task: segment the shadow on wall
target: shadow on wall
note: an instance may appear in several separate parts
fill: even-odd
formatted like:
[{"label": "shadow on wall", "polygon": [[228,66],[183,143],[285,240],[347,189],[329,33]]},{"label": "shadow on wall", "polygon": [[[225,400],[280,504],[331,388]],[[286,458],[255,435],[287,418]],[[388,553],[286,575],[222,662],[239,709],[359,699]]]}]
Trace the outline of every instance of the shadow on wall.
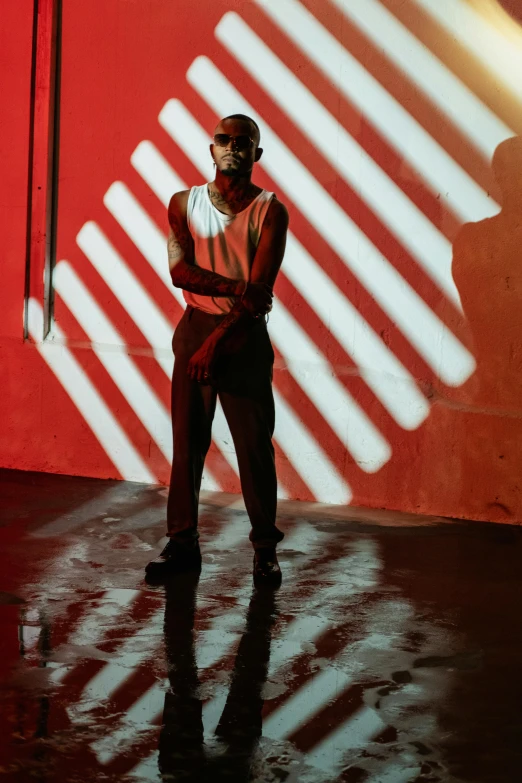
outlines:
[{"label": "shadow on wall", "polygon": [[438,472],[448,484],[441,492],[464,501],[459,506],[469,509],[469,517],[522,524],[521,475],[522,451],[522,138],[514,137],[501,143],[494,153],[492,167],[502,195],[502,209],[496,216],[463,226],[454,243],[452,271],[471,332],[478,369],[466,386],[465,406],[455,411],[455,406],[437,405],[429,429],[435,438],[437,431],[446,433],[446,446],[439,454],[445,462]]}]

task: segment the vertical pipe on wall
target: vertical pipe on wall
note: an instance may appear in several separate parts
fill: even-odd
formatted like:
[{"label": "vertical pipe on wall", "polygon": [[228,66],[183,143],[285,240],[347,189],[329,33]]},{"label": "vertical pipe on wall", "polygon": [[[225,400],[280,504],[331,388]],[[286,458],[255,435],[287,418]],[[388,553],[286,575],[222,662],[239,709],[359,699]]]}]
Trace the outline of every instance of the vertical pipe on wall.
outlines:
[{"label": "vertical pipe on wall", "polygon": [[[55,219],[56,176],[55,139],[57,104],[57,55],[59,0],[35,0],[35,13],[31,107],[31,143],[29,167],[28,243],[26,265],[26,303],[31,296],[41,304],[44,315],[42,340],[50,329],[51,309],[52,236]],[[28,338],[27,308],[23,335]]]}]

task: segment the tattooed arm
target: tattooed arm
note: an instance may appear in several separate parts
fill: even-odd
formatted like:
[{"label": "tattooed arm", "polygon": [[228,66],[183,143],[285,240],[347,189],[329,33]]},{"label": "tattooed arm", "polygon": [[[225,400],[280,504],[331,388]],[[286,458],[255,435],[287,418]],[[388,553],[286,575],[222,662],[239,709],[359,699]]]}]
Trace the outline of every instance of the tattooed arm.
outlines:
[{"label": "tattooed arm", "polygon": [[194,247],[193,240],[187,225],[187,205],[190,191],[186,190],[175,194],[171,199],[168,210],[170,229],[168,240],[168,253],[170,274],[174,286],[201,295],[218,297],[243,296],[252,301],[252,305],[261,311],[266,307],[271,298],[271,292],[266,285],[248,283],[243,280],[231,279],[221,275],[197,266],[194,261]]},{"label": "tattooed arm", "polygon": [[[284,256],[288,223],[288,213],[284,205],[274,197],[267,212],[251,272],[251,280],[253,284],[262,283],[272,289]],[[253,308],[248,297],[244,296],[236,302],[233,307],[190,360],[187,373],[194,379],[202,383],[209,383],[212,379],[212,372],[220,350],[228,338],[238,327],[252,323],[252,319],[260,313]],[[268,312],[271,306],[263,312]]]}]

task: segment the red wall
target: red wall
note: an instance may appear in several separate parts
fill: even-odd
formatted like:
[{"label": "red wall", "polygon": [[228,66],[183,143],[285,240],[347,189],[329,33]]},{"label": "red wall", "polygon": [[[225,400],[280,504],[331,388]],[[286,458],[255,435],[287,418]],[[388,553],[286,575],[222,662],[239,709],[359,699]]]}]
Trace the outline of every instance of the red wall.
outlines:
[{"label": "red wall", "polygon": [[[261,115],[266,151],[255,180],[288,203],[293,234],[331,286],[320,293],[311,270],[288,252],[276,290],[278,300],[270,328],[276,347],[275,385],[278,398],[277,454],[282,493],[292,497],[500,521],[521,521],[522,509],[518,479],[521,454],[519,371],[522,282],[517,268],[518,224],[507,209],[494,218],[501,193],[491,171],[491,156],[502,139],[519,132],[521,96],[503,73],[477,52],[461,30],[449,30],[413,3],[384,0],[367,5],[377,16],[347,19],[327,0],[306,0],[301,4],[372,79],[365,94],[348,94],[349,70],[336,85],[319,64],[332,56],[328,47],[305,55],[297,24],[269,18],[253,0],[138,4],[115,0],[77,4],[64,0],[54,320],[48,339],[23,341],[30,109],[32,2],[11,3],[0,36],[2,92],[11,110],[0,116],[1,176],[0,227],[4,268],[0,336],[4,396],[0,464],[7,467],[82,475],[167,481],[169,472],[168,381],[169,341],[146,332],[154,315],[172,330],[183,310],[153,267],[162,265],[153,234],[166,232],[165,204],[130,159],[141,141],[148,140],[188,185],[204,182],[196,151],[182,149],[183,138],[196,138],[182,125],[183,115],[174,115],[182,136],[176,141],[157,120],[168,100],[179,101],[209,137],[220,112],[186,74],[197,57],[206,56]],[[230,48],[245,39],[240,35],[227,45],[215,35],[216,26],[230,10],[236,13],[317,100],[311,127],[309,108],[292,115],[297,89],[289,89],[286,107]],[[240,491],[230,445],[218,422],[209,460],[208,486]],[[102,251],[99,269],[76,237],[95,222],[139,287],[140,305],[132,298],[132,286]],[[114,182],[122,182],[152,224],[152,235],[141,229],[137,240],[121,215],[105,197]],[[484,15],[472,17],[520,53],[521,31],[496,3],[484,3]],[[408,34],[424,71],[400,64],[388,42],[391,35]],[[296,191],[288,160],[278,157],[281,143],[313,179]],[[379,257],[399,275],[397,294],[387,306],[389,289]],[[352,148],[339,146],[346,133],[374,168],[360,168]],[[466,125],[461,95],[471,96],[477,120]],[[410,144],[392,135],[404,109]],[[372,243],[369,257],[360,239],[350,248],[350,224]],[[435,246],[442,251],[432,273],[422,264]],[[344,246],[327,229],[336,219],[347,238]],[[396,376],[383,371],[383,354],[399,366]],[[308,212],[307,202],[327,211],[325,221]],[[383,106],[379,116],[364,102],[369,94]],[[464,312],[451,300],[452,273]],[[340,139],[326,135],[330,120],[340,129]],[[435,187],[443,165],[448,187]],[[416,403],[426,406],[427,417],[414,416]],[[476,372],[464,368],[471,353],[477,362]],[[373,187],[369,171],[385,176]],[[450,79],[430,94],[437,77]],[[370,353],[376,340],[380,348],[375,360]],[[466,2],[446,1],[465,10]]]}]

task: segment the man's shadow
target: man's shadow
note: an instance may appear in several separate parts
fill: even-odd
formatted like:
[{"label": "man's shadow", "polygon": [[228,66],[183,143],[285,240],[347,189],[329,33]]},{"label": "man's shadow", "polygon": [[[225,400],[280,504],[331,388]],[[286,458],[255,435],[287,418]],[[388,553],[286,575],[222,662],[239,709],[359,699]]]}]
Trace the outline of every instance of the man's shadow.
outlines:
[{"label": "man's shadow", "polygon": [[199,574],[181,575],[165,585],[166,599],[164,630],[170,688],[166,695],[159,744],[159,768],[162,775],[174,780],[194,781],[211,780],[232,780],[238,783],[252,779],[250,769],[262,730],[263,687],[266,680],[270,655],[271,633],[276,616],[276,598],[273,590],[253,590],[247,612],[246,626],[237,651],[227,699],[215,733],[223,745],[223,753],[207,753],[204,742],[203,711],[195,650],[194,625]]},{"label": "man's shadow", "polygon": [[520,519],[522,512],[520,497],[520,470],[522,453],[522,138],[514,137],[501,143],[495,151],[492,162],[493,172],[501,193],[501,211],[493,217],[463,226],[454,243],[452,273],[473,338],[477,369],[468,386],[473,414],[462,435],[466,450],[461,478],[466,496],[476,497],[481,518],[496,518],[497,514],[507,521]]}]

